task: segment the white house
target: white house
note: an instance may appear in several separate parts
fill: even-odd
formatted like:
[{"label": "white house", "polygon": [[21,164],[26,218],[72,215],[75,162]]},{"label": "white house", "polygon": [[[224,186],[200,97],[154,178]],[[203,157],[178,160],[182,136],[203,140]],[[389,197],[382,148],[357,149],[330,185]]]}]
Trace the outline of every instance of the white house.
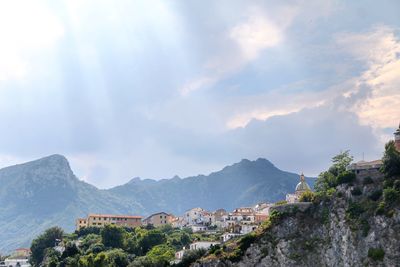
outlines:
[{"label": "white house", "polygon": [[175,255],[175,260],[179,261],[182,260],[184,254],[186,250],[184,249],[181,250],[176,252]]},{"label": "white house", "polygon": [[198,241],[191,244],[190,245],[190,250],[203,249],[208,249],[212,246],[218,245],[221,243],[219,242],[202,241]]},{"label": "white house", "polygon": [[253,224],[241,224],[241,228],[240,233],[243,234],[247,234],[257,229],[258,226]]},{"label": "white house", "polygon": [[204,216],[205,210],[201,208],[197,207],[199,208],[194,208],[189,210],[185,212],[184,217],[184,219],[186,223],[186,225],[190,225],[203,224],[205,220]]},{"label": "white house", "polygon": [[190,227],[194,233],[197,232],[202,232],[207,231],[208,227],[207,229],[207,226],[203,225],[191,225]]},{"label": "white house", "polygon": [[0,267],[2,266],[11,267],[31,267],[31,266],[28,261],[28,259],[5,259],[5,261],[1,263],[0,262]]}]

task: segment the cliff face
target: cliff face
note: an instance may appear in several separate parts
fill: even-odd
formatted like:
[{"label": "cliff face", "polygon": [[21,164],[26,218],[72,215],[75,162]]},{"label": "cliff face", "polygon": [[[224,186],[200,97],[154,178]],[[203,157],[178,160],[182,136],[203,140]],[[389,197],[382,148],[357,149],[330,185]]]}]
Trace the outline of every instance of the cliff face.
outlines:
[{"label": "cliff face", "polygon": [[[252,243],[247,245],[242,245],[242,257],[231,257],[233,250],[228,243],[218,256],[210,255],[194,265],[198,267],[225,266],[400,266],[400,212],[398,203],[392,203],[389,209],[379,211],[379,203],[384,202],[381,193],[382,181],[376,180],[372,183],[365,185],[360,181],[352,185],[339,185],[329,200],[311,204],[304,212],[293,206],[281,206],[278,210],[279,218],[268,227],[254,235]],[[235,245],[240,247],[240,241]]]}]

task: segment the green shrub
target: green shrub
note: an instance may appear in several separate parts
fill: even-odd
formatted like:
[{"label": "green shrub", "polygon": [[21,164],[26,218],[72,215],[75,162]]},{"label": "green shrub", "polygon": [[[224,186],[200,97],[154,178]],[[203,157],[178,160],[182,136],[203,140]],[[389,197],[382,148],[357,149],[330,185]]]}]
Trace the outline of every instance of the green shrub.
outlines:
[{"label": "green shrub", "polygon": [[395,182],[394,180],[393,188],[396,190],[400,191],[400,180],[396,180]]},{"label": "green shrub", "polygon": [[387,188],[383,190],[384,201],[389,205],[390,205],[394,203],[400,199],[400,192],[392,188]]},{"label": "green shrub", "polygon": [[368,176],[369,177],[364,178],[363,183],[365,185],[372,184],[373,183],[373,179],[372,178]]},{"label": "green shrub", "polygon": [[377,201],[382,195],[382,190],[376,190],[372,192],[369,196],[370,199],[374,201]]},{"label": "green shrub", "polygon": [[369,248],[368,253],[368,257],[369,257],[374,260],[377,261],[382,261],[384,257],[385,253],[383,249],[381,248]]},{"label": "green shrub", "polygon": [[195,262],[203,256],[204,256],[207,251],[204,249],[198,249],[196,250],[186,250],[184,254],[181,262],[176,265],[177,266],[181,267],[185,267],[189,266],[193,263]]},{"label": "green shrub", "polygon": [[381,201],[378,206],[375,212],[376,215],[383,215],[385,212],[386,203],[383,201]]},{"label": "green shrub", "polygon": [[392,188],[394,184],[394,181],[391,179],[385,179],[383,183],[383,187],[384,189],[387,188]]},{"label": "green shrub", "polygon": [[351,183],[351,182],[355,181],[356,177],[355,173],[354,173],[350,171],[346,171],[341,173],[337,176],[337,184]]},{"label": "green shrub", "polygon": [[364,209],[359,203],[355,202],[351,202],[346,212],[351,219],[356,219],[365,211]]},{"label": "green shrub", "polygon": [[351,190],[351,194],[355,196],[358,196],[362,194],[362,192],[360,188],[359,187],[355,187],[355,188]]},{"label": "green shrub", "polygon": [[288,203],[286,200],[283,200],[276,202],[275,205],[283,205]]},{"label": "green shrub", "polygon": [[361,226],[362,234],[365,238],[368,234],[370,229],[370,226],[367,220],[365,219],[364,218],[361,222]]},{"label": "green shrub", "polygon": [[307,191],[305,192],[304,192],[300,195],[299,200],[301,202],[313,202],[315,198],[315,194],[311,191]]},{"label": "green shrub", "polygon": [[385,151],[384,155],[382,159],[383,166],[382,167],[382,171],[386,176],[387,177],[391,177],[400,176],[400,152],[397,151],[393,140],[390,140],[385,146]]},{"label": "green shrub", "polygon": [[243,254],[249,248],[251,244],[255,242],[256,238],[256,236],[254,232],[252,232],[242,237],[239,241],[239,247]]}]

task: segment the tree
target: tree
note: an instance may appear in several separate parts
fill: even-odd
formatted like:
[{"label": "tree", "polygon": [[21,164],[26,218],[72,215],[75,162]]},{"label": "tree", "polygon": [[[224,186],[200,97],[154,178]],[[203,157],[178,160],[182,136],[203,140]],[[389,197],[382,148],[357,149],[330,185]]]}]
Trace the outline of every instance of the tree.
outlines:
[{"label": "tree", "polygon": [[51,248],[55,246],[56,240],[61,240],[64,234],[63,230],[61,228],[57,227],[53,227],[48,229],[42,234],[32,241],[31,248],[31,254],[30,261],[33,266],[38,266],[42,262],[45,255],[45,253],[46,249]]},{"label": "tree", "polygon": [[349,153],[349,150],[347,150],[333,157],[332,160],[333,164],[329,170],[330,172],[336,176],[346,171],[347,168],[353,160],[353,155],[352,157]]},{"label": "tree", "polygon": [[167,265],[170,261],[174,259],[175,252],[174,248],[171,247],[165,244],[161,244],[161,245],[154,246],[146,255],[150,260],[158,266],[160,266]]},{"label": "tree", "polygon": [[349,149],[337,155],[332,158],[332,165],[328,171],[323,172],[319,175],[314,187],[316,192],[325,192],[332,188],[337,186],[338,182],[341,183],[348,182],[353,179],[353,176],[347,171],[347,167],[352,163],[353,157],[349,153]]},{"label": "tree", "polygon": [[382,169],[383,172],[388,178],[393,177],[400,176],[400,153],[396,150],[394,141],[393,140],[388,142],[385,146],[385,150],[384,155],[382,160],[383,164]]},{"label": "tree", "polygon": [[113,225],[109,224],[111,225],[105,225],[101,232],[102,242],[106,247],[118,248],[122,248],[123,246],[125,231],[123,228]]},{"label": "tree", "polygon": [[165,234],[162,233],[162,232],[157,229],[153,229],[144,233],[138,240],[138,246],[140,249],[141,255],[145,255],[151,248],[157,245],[164,243],[166,240]]}]

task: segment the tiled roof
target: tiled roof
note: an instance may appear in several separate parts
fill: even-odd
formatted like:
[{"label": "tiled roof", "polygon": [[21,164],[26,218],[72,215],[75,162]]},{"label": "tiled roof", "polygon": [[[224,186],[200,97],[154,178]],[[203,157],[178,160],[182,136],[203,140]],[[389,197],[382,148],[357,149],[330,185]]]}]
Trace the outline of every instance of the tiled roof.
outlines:
[{"label": "tiled roof", "polygon": [[89,214],[88,218],[89,217],[105,217],[120,218],[137,219],[141,219],[142,217],[143,216],[138,216],[124,215],[120,215],[104,214]]}]

